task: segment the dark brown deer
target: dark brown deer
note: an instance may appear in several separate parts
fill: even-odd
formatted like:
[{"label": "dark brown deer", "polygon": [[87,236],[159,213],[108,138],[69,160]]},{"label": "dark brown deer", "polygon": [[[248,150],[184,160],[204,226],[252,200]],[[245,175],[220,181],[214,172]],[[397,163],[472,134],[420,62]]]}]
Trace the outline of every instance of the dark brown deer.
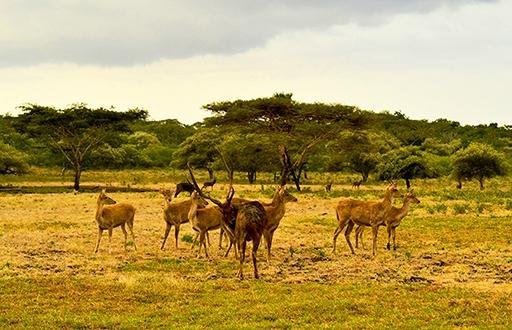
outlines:
[{"label": "dark brown deer", "polygon": [[175,198],[182,192],[184,191],[189,193],[189,197],[194,190],[194,186],[189,182],[180,182],[182,183],[178,183],[176,186],[174,197]]},{"label": "dark brown deer", "polygon": [[214,180],[204,182],[203,185],[204,186],[200,189],[204,189],[208,187],[212,187],[210,188],[213,189],[213,185],[214,186],[216,182],[216,178],[212,179]]},{"label": "dark brown deer", "polygon": [[245,260],[245,251],[247,242],[252,240],[252,257],[254,269],[254,277],[259,278],[256,255],[267,220],[263,205],[256,201],[243,203],[236,205],[232,205],[232,199],[235,192],[232,186],[233,175],[227,164],[221,154],[221,156],[227,169],[230,180],[228,192],[225,203],[212,197],[200,189],[195,179],[190,165],[188,165],[192,181],[198,194],[203,197],[211,201],[221,209],[222,215],[222,226],[231,241],[234,241],[236,245],[235,248],[239,250],[240,266],[238,274],[241,280],[244,278],[243,271],[243,264]]},{"label": "dark brown deer", "polygon": [[373,235],[373,255],[376,255],[378,228],[385,220],[384,216],[391,209],[393,197],[399,193],[396,184],[392,183],[387,187],[384,199],[380,202],[372,201],[364,201],[349,199],[344,199],[339,202],[336,208],[336,215],[339,225],[334,234],[333,241],[333,253],[336,253],[336,240],[339,234],[345,229],[345,237],[352,254],[356,254],[350,240],[350,234],[355,224],[356,225],[371,226]]},{"label": "dark brown deer", "polygon": [[352,188],[354,188],[359,189],[362,183],[362,180],[358,180],[360,181],[354,181],[352,184]]},{"label": "dark brown deer", "polygon": [[121,203],[117,204],[114,200],[106,195],[106,191],[104,188],[100,193],[97,200],[97,208],[95,218],[99,229],[97,242],[95,250],[95,254],[98,251],[102,234],[104,230],[108,230],[109,236],[109,253],[111,253],[111,241],[113,228],[117,227],[121,227],[125,238],[125,251],[127,248],[127,233],[125,225],[128,225],[132,238],[134,247],[136,251],[135,239],[133,232],[133,226],[135,209],[132,205],[125,203]]},{"label": "dark brown deer", "polygon": [[325,190],[326,192],[330,192],[333,184],[332,180],[331,182],[327,183],[325,186]]}]

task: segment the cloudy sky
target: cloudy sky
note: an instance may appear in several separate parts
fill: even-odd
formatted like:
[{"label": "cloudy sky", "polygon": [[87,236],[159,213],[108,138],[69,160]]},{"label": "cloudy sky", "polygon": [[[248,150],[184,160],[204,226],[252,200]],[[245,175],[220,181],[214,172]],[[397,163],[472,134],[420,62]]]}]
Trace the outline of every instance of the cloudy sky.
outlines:
[{"label": "cloudy sky", "polygon": [[270,96],[276,92],[292,92],[296,100],[307,102],[344,103],[375,111],[400,111],[414,119],[448,118],[466,124],[492,123],[512,124],[512,98],[509,90],[512,83],[512,1],[471,0],[273,0],[150,0],[0,0],[0,113],[18,114],[16,107],[27,102],[62,107],[82,101],[93,107],[113,106],[121,110],[136,107],[148,109],[152,119],[176,118],[185,123],[193,123],[209,115],[200,107],[209,102]]}]

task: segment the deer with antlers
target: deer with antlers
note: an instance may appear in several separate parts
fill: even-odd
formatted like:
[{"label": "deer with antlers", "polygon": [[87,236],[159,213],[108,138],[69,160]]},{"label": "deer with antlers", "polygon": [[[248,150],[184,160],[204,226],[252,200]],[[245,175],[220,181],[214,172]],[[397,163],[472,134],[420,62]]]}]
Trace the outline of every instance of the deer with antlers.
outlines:
[{"label": "deer with antlers", "polygon": [[232,203],[233,196],[235,192],[232,185],[233,181],[233,172],[230,170],[221,153],[219,152],[224,163],[227,169],[230,182],[227,196],[225,202],[219,201],[200,189],[196,181],[192,169],[188,163],[188,166],[192,181],[198,194],[202,197],[211,201],[219,207],[222,213],[222,227],[230,239],[236,243],[235,249],[239,249],[239,255],[240,265],[238,274],[241,280],[244,278],[243,271],[243,266],[245,259],[245,251],[247,242],[252,240],[252,258],[254,270],[254,277],[259,278],[256,255],[267,220],[267,217],[263,205],[256,201],[250,202],[246,202],[236,205]]},{"label": "deer with antlers", "polygon": [[[391,248],[391,238],[393,241],[393,250],[396,250],[396,229],[400,224],[402,220],[408,213],[410,209],[411,204],[419,204],[420,200],[414,194],[413,190],[410,190],[405,196],[403,200],[403,205],[399,208],[392,206],[388,213],[384,215],[385,221],[380,226],[386,226],[388,237],[388,242],[386,247],[389,251]],[[358,246],[358,240],[362,241],[364,226],[359,225],[355,230],[356,240],[356,249]]]},{"label": "deer with antlers", "polygon": [[385,220],[385,215],[388,213],[392,206],[392,202],[395,195],[399,193],[395,183],[392,183],[387,187],[385,195],[383,200],[379,202],[371,201],[364,201],[349,199],[344,199],[339,202],[336,208],[336,216],[339,224],[334,234],[333,241],[333,253],[336,253],[336,240],[339,234],[345,229],[345,237],[352,254],[356,254],[350,240],[350,234],[355,224],[356,225],[371,226],[373,235],[373,255],[376,255],[376,250],[378,230],[379,226],[383,224]]},{"label": "deer with antlers", "polygon": [[106,195],[106,190],[102,189],[97,200],[97,206],[95,218],[99,229],[97,243],[95,249],[95,253],[97,253],[99,248],[101,238],[104,230],[108,230],[109,238],[109,253],[111,253],[111,241],[113,228],[117,227],[121,227],[125,238],[125,251],[127,248],[127,237],[128,235],[125,226],[128,225],[132,238],[134,247],[136,251],[135,240],[133,230],[133,225],[135,212],[135,208],[131,205],[126,203],[121,203],[117,204],[115,200]]}]

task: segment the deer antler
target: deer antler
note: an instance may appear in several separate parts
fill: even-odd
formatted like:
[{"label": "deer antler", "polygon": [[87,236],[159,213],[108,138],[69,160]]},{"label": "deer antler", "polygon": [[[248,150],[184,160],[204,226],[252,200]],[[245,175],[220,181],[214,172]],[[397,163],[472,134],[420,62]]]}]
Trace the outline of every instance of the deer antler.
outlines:
[{"label": "deer antler", "polygon": [[190,175],[192,180],[192,184],[193,184],[196,191],[200,196],[211,201],[218,206],[222,208],[223,204],[222,202],[212,197],[211,197],[209,193],[206,193],[200,189],[198,185],[196,180],[189,162],[187,162],[187,166],[189,170]]}]

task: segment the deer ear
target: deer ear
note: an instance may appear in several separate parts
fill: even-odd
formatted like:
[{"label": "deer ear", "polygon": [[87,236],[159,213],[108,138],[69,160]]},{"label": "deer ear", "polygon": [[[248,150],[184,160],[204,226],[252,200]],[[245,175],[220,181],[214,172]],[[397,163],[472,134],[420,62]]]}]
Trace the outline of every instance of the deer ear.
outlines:
[{"label": "deer ear", "polygon": [[106,188],[103,188],[101,192],[102,194],[106,194]]}]

